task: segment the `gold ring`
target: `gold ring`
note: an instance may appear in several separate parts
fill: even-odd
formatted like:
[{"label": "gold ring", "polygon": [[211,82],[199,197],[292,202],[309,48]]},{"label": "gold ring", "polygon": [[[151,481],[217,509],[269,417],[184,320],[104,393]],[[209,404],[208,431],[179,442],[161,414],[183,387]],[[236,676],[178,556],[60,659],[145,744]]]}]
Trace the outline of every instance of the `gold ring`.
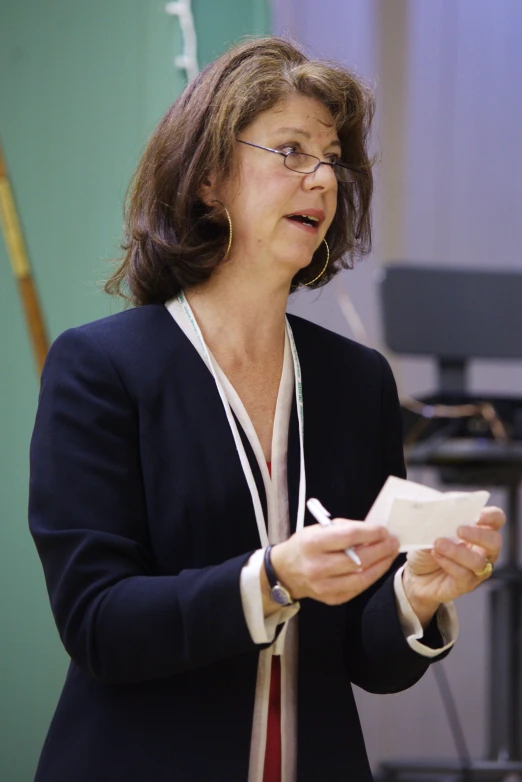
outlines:
[{"label": "gold ring", "polygon": [[484,567],[480,570],[474,572],[474,575],[480,578],[489,578],[493,572],[493,564],[490,560],[486,560]]}]

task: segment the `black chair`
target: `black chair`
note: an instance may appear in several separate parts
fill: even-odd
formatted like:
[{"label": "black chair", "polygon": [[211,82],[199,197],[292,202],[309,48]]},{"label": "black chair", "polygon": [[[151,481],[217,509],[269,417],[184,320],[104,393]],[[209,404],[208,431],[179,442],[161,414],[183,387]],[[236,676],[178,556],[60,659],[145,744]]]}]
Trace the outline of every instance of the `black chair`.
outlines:
[{"label": "black chair", "polygon": [[380,284],[385,341],[391,350],[400,354],[431,355],[437,360],[439,389],[418,401],[405,401],[403,410],[406,460],[409,465],[436,468],[443,482],[504,487],[508,494],[508,521],[505,540],[505,564],[495,569],[490,597],[491,645],[490,649],[489,734],[488,760],[471,761],[465,770],[459,762],[413,761],[383,762],[379,779],[388,782],[448,779],[465,782],[496,782],[511,774],[522,779],[522,571],[518,566],[518,490],[522,477],[522,398],[509,396],[492,398],[468,393],[466,379],[469,362],[472,358],[522,359],[522,273],[480,271],[395,263],[387,265]]}]

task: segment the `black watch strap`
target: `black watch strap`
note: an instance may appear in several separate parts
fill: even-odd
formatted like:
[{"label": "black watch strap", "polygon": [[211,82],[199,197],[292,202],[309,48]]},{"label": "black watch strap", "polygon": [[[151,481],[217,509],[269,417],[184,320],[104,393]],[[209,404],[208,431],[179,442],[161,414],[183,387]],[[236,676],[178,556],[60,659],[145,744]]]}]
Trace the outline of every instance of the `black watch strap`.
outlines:
[{"label": "black watch strap", "polygon": [[271,592],[271,597],[273,601],[282,606],[292,605],[294,601],[288,591],[279,583],[271,561],[271,550],[274,546],[270,545],[265,549],[264,560],[264,565]]},{"label": "black watch strap", "polygon": [[272,588],[279,584],[271,561],[271,550],[273,547],[273,545],[269,545],[265,550],[264,559],[264,564],[266,572],[270,587]]}]

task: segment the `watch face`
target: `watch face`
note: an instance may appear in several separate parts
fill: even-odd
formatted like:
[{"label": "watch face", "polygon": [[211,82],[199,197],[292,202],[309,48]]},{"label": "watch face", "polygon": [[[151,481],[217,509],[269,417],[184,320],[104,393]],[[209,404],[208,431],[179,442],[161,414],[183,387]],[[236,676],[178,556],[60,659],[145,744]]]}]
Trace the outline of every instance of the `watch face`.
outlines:
[{"label": "watch face", "polygon": [[292,600],[289,593],[285,588],[278,584],[271,588],[271,597],[273,601],[279,605],[284,606],[291,605],[293,601]]}]

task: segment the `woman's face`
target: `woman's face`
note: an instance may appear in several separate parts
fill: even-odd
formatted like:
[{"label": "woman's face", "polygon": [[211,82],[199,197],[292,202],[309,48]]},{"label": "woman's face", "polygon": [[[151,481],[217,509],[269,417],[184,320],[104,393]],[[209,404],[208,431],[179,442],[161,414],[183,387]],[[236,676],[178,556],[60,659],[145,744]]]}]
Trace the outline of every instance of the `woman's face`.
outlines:
[{"label": "woman's face", "polygon": [[[278,280],[290,281],[296,272],[309,264],[316,249],[320,246],[336,212],[338,184],[332,166],[321,166],[313,173],[304,175],[285,168],[283,156],[237,142],[238,175],[221,188],[217,196],[228,208],[233,226],[232,262],[246,264],[265,274],[270,269]],[[316,99],[294,93],[273,108],[259,115],[239,136],[242,140],[281,151],[299,151],[313,155],[323,161],[330,161],[340,156],[340,144],[332,117],[327,108]],[[306,215],[315,219],[311,225],[297,219],[296,215]]]}]

